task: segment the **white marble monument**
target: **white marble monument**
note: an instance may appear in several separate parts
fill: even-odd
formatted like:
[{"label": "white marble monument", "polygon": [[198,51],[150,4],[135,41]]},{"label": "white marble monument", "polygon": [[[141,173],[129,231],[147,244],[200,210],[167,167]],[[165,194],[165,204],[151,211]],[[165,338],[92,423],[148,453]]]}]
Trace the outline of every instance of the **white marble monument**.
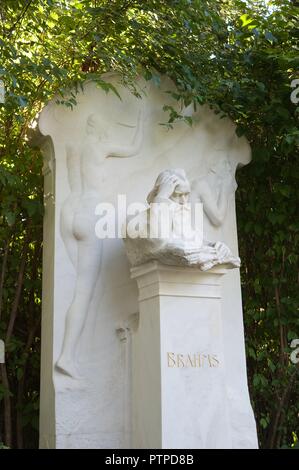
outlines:
[{"label": "white marble monument", "polygon": [[[163,111],[164,104],[174,105],[172,98],[165,92],[174,86],[166,79],[162,79],[160,87],[150,82],[138,84],[143,98],[139,99],[121,84],[118,75],[108,75],[107,80],[112,81],[121,96],[121,100],[111,92],[107,94],[92,83],[87,83],[78,97],[78,104],[72,110],[52,101],[42,111],[38,124],[40,136],[35,139],[44,156],[45,204],[44,237],[40,442],[41,448],[125,448],[153,446],[159,447],[252,448],[257,446],[256,427],[248,393],[245,356],[236,222],[234,198],[236,168],[250,162],[250,149],[246,139],[236,137],[234,124],[227,119],[220,119],[206,105],[195,113],[189,108],[182,112],[193,116],[194,123],[191,128],[183,122],[176,123],[172,131],[161,125],[168,118]],[[121,226],[126,218],[125,207],[119,207],[119,195],[125,195],[127,203],[142,203],[155,184],[153,198],[158,197],[156,176],[171,168],[184,170],[188,194],[192,201],[202,201],[204,217],[204,243],[210,259],[199,259],[197,247],[179,267],[166,265],[160,258],[141,259],[131,273],[122,237],[99,239],[94,232],[99,217],[96,208],[99,203],[112,203],[116,208],[117,234],[121,235]],[[142,395],[139,387],[138,356],[140,352],[151,360],[155,383]],[[162,284],[153,296],[140,284],[153,278],[153,289],[157,288],[157,277]],[[189,401],[188,377],[191,371],[196,374]],[[160,415],[164,419],[155,441],[151,440]],[[202,329],[195,328],[198,311],[202,311]],[[185,328],[180,330],[181,312],[185,312]],[[166,323],[145,324],[162,316]],[[165,386],[159,396],[157,391],[160,379]],[[226,437],[221,441],[219,429],[225,430]],[[189,362],[191,367],[180,367],[183,360]],[[180,293],[179,297],[169,290],[170,286]],[[141,286],[145,300],[140,301]],[[217,409],[211,406],[213,400],[217,401]],[[140,337],[145,347],[140,351]],[[181,261],[187,253],[181,250]],[[146,417],[157,417],[152,423]],[[163,341],[156,345],[159,334]],[[192,368],[191,363],[204,365]],[[148,311],[155,312],[154,316],[147,315]]]}]

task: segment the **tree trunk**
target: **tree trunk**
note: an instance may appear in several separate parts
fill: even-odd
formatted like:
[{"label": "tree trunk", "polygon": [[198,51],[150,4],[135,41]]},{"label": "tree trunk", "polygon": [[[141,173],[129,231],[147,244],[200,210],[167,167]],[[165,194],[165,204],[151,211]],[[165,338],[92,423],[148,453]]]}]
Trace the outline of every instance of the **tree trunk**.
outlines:
[{"label": "tree trunk", "polygon": [[27,244],[25,241],[25,245],[23,249],[23,253],[20,265],[20,267],[18,275],[15,296],[12,307],[10,315],[9,322],[6,334],[6,344],[8,344],[10,339],[12,335],[15,322],[17,315],[18,308],[21,294],[24,276],[24,272],[25,268],[27,252]]},{"label": "tree trunk", "polygon": [[2,383],[5,389],[4,402],[4,444],[9,447],[12,448],[12,422],[11,409],[10,388],[7,373],[6,364],[1,364],[1,373]]},{"label": "tree trunk", "polygon": [[9,248],[9,240],[7,240],[4,251],[3,260],[1,269],[0,286],[0,321],[1,319],[2,308],[3,298],[3,292],[5,276],[6,271],[8,254]]}]

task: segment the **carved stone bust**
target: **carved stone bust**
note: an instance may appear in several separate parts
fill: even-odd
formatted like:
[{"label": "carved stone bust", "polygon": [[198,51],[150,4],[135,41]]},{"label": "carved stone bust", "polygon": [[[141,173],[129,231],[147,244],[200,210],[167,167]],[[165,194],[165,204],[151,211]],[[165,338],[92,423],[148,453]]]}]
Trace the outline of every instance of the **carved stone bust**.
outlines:
[{"label": "carved stone bust", "polygon": [[139,232],[132,234],[129,229],[131,221],[127,219],[126,232],[124,240],[129,261],[134,266],[153,260],[157,260],[164,264],[182,266],[192,266],[205,271],[215,266],[224,265],[228,268],[235,268],[240,266],[240,259],[232,254],[231,250],[221,241],[213,242],[203,240],[202,233],[192,227],[192,210],[189,202],[191,190],[190,184],[183,169],[166,169],[159,174],[153,188],[147,197],[148,209],[139,215]]}]

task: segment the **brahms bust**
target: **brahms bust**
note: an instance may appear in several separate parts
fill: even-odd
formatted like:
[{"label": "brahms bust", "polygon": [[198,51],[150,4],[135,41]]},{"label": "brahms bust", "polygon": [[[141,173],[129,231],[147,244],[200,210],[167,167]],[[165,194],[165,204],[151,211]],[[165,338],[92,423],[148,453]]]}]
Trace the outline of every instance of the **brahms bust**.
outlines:
[{"label": "brahms bust", "polygon": [[163,264],[182,266],[191,266],[203,271],[210,269],[215,266],[224,265],[228,268],[235,268],[240,266],[240,259],[234,256],[226,245],[220,241],[213,243],[202,239],[202,234],[191,227],[191,207],[189,201],[191,191],[189,182],[183,169],[169,169],[161,172],[156,180],[154,187],[147,197],[149,208],[140,215],[139,220],[140,228],[138,236],[130,234],[128,228],[131,221],[127,220],[125,243],[127,253],[130,263],[134,266],[153,260],[159,261]]}]

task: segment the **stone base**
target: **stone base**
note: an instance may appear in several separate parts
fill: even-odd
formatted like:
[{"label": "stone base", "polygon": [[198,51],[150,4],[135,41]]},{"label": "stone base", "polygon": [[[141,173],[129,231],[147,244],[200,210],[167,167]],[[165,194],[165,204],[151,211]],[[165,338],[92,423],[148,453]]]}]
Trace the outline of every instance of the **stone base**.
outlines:
[{"label": "stone base", "polygon": [[140,316],[137,330],[133,336],[133,361],[132,365],[133,385],[133,448],[200,448],[205,449],[232,448],[231,428],[229,419],[224,359],[221,308],[221,278],[227,271],[222,268],[214,268],[206,273],[192,268],[170,267],[153,262],[131,269],[132,277],[137,280],[139,291]]}]

